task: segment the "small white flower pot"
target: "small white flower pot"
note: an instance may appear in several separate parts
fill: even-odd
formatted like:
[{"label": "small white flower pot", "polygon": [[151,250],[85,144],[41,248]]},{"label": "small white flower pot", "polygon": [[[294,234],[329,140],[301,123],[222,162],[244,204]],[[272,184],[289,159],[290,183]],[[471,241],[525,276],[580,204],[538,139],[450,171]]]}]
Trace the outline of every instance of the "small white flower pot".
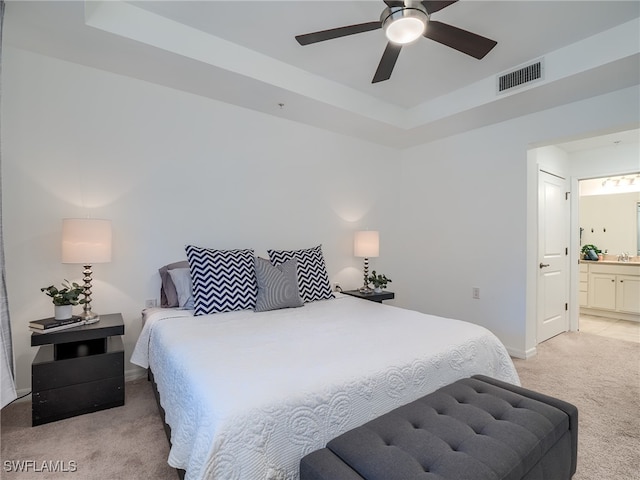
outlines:
[{"label": "small white flower pot", "polygon": [[63,320],[68,319],[72,317],[72,312],[73,306],[71,305],[65,305],[59,306],[55,305],[54,308],[54,318],[57,320]]},{"label": "small white flower pot", "polygon": [[384,290],[380,287],[375,287],[374,290],[375,293],[380,293]]}]

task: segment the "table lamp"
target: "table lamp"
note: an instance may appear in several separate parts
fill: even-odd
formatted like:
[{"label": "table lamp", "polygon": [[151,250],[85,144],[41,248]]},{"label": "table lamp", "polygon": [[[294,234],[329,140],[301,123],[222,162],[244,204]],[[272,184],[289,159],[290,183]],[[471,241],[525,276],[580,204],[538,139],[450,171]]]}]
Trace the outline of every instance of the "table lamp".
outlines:
[{"label": "table lamp", "polygon": [[354,242],[354,254],[355,256],[364,258],[364,285],[358,290],[362,293],[371,293],[374,291],[369,286],[368,278],[369,274],[368,270],[369,266],[369,258],[378,257],[379,255],[379,231],[359,231],[355,233]]},{"label": "table lamp", "polygon": [[84,292],[83,313],[79,316],[90,324],[99,320],[99,316],[91,311],[91,297],[92,265],[98,263],[107,263],[111,261],[111,221],[102,219],[78,218],[63,219],[62,238],[62,263],[83,264],[83,269]]}]

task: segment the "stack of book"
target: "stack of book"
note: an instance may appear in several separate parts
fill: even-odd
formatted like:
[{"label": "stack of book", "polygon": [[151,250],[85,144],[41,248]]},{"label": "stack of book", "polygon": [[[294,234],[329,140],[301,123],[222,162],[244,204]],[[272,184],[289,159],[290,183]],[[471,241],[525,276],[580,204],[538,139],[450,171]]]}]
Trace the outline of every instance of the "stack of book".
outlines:
[{"label": "stack of book", "polygon": [[29,322],[29,328],[31,331],[39,334],[52,332],[83,325],[87,322],[78,316],[72,316],[71,318],[62,320],[57,320],[53,318],[48,318]]}]

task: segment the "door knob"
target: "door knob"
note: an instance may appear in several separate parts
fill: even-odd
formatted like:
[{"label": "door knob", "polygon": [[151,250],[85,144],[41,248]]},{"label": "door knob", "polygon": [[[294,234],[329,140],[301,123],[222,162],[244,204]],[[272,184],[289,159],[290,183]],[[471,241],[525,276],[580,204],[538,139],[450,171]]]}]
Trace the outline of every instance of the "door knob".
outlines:
[{"label": "door knob", "polygon": [[539,268],[542,269],[542,268],[550,266],[549,264],[545,264],[541,262],[539,265]]}]

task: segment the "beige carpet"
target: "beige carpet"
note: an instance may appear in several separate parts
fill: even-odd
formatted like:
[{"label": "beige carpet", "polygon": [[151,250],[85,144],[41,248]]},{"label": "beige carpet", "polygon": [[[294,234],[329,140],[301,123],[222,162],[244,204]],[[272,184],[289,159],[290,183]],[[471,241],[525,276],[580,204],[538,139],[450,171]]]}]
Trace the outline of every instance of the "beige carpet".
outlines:
[{"label": "beige carpet", "polygon": [[524,387],[563,399],[577,406],[579,411],[579,433],[578,468],[573,480],[640,480],[640,344],[584,333],[570,332],[551,339],[538,346],[538,355],[531,359],[514,361]]},{"label": "beige carpet", "polygon": [[[166,464],[169,447],[150,383],[145,378],[126,383],[124,406],[67,419],[31,428],[31,404],[22,402],[7,406],[1,411],[0,456],[2,460],[0,479],[38,480],[60,479],[77,480],[178,480],[177,472]],[[74,461],[78,471],[57,473],[31,471],[27,473],[6,472],[6,460],[13,461],[34,459],[42,471],[42,461],[63,461],[69,471],[69,461]]]},{"label": "beige carpet", "polygon": [[[1,415],[1,478],[27,480],[67,479],[80,480],[177,480],[177,473],[166,464],[168,445],[149,383],[145,379],[127,383],[125,406],[35,427],[30,426],[30,403],[17,403],[3,409]],[[640,344],[579,333],[562,334],[540,345],[538,357],[525,361],[515,361],[523,386],[566,400],[578,406],[580,419],[578,471],[573,480],[640,480]],[[7,472],[5,461],[32,460],[41,467],[42,461],[76,461],[78,471],[65,473],[34,472],[24,473]]]}]

